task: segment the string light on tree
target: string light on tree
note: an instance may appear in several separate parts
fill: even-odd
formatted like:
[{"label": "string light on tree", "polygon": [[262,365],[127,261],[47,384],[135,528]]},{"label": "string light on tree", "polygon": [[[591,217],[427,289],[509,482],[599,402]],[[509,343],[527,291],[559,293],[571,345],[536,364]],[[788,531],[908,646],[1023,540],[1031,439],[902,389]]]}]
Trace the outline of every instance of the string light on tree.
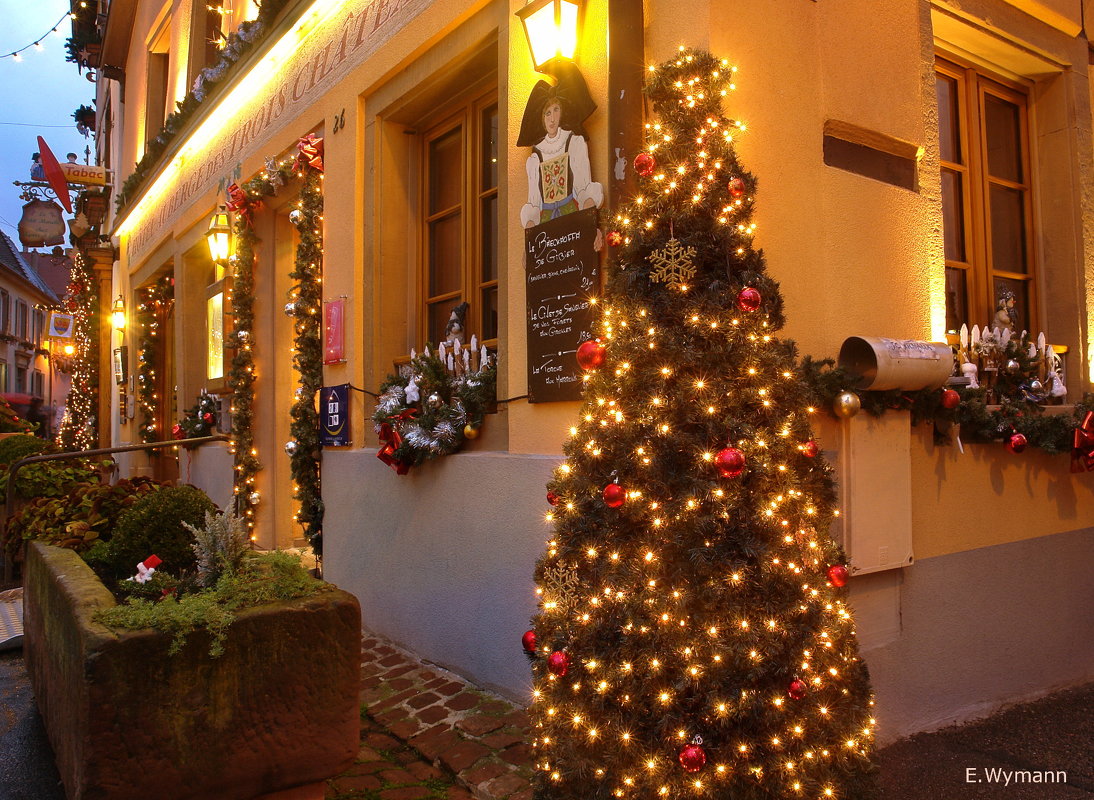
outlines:
[{"label": "string light on tree", "polygon": [[545,800],[680,798],[853,798],[866,794],[873,746],[873,702],[845,597],[846,557],[827,532],[837,513],[831,473],[810,428],[811,392],[798,377],[792,346],[774,336],[784,323],[778,286],[767,274],[763,254],[753,246],[755,179],[738,163],[732,140],[747,127],[723,116],[722,103],[734,87],[735,68],[706,53],[682,50],[676,59],[647,71],[647,94],[658,117],[646,125],[646,145],[634,164],[638,192],[615,216],[620,239],[611,249],[605,296],[597,298],[599,342],[584,342],[584,404],[565,448],[566,457],[548,487],[552,533],[534,574],[541,604],[523,644],[532,653],[536,797]]},{"label": "string light on tree", "polygon": [[75,347],[72,364],[71,383],[62,420],[56,439],[59,446],[65,450],[88,450],[97,445],[97,431],[95,427],[99,407],[98,374],[99,347],[98,337],[94,335],[98,320],[99,304],[94,273],[81,252],[76,250],[70,275],[69,294],[65,307],[73,314],[73,343]]}]

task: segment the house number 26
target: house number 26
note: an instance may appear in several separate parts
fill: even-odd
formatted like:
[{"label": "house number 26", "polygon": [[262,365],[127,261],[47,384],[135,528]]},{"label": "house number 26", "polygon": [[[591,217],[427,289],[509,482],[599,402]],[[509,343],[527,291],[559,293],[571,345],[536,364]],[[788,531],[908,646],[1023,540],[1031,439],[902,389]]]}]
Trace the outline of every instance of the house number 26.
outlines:
[{"label": "house number 26", "polygon": [[336,133],[345,127],[345,109],[343,108],[340,113],[333,118],[332,129],[332,133]]}]

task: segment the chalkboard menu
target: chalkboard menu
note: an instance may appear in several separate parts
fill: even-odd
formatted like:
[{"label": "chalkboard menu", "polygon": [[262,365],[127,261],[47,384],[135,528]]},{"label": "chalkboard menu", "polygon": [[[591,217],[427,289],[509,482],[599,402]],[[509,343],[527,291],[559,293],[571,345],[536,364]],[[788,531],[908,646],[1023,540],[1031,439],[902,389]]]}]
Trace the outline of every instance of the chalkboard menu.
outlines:
[{"label": "chalkboard menu", "polygon": [[599,255],[594,249],[597,226],[596,210],[587,209],[559,217],[526,230],[526,280],[528,393],[530,402],[548,402],[578,400],[581,395],[581,370],[576,361],[576,351],[579,344],[592,337],[593,307],[588,300],[599,292]]}]

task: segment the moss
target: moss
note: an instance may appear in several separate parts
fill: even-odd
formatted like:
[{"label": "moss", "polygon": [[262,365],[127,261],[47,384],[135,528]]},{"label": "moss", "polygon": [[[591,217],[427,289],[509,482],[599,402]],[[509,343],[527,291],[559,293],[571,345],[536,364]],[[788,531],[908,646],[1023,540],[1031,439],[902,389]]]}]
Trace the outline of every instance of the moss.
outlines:
[{"label": "moss", "polygon": [[[189,635],[196,631],[206,631],[211,637],[209,655],[215,659],[223,653],[228,629],[239,611],[273,602],[300,599],[328,590],[328,585],[314,578],[303,568],[298,557],[287,553],[276,552],[267,554],[254,554],[247,558],[239,569],[226,572],[212,588],[177,597],[170,594],[157,601],[137,597],[95,615],[96,621],[115,629],[152,629],[171,635],[170,655],[179,652]],[[154,579],[168,583],[170,579],[158,573]]]}]

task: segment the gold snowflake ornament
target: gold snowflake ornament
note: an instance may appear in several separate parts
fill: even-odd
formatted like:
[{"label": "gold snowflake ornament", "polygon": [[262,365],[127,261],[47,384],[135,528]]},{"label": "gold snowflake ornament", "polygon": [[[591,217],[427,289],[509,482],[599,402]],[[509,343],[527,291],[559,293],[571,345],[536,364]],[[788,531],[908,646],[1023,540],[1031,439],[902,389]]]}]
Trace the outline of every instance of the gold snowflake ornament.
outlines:
[{"label": "gold snowflake ornament", "polygon": [[672,288],[677,288],[684,285],[694,277],[696,270],[692,260],[697,251],[694,247],[684,247],[675,237],[670,237],[663,249],[653,251],[648,260],[653,268],[650,273],[651,280],[668,284]]},{"label": "gold snowflake ornament", "polygon": [[577,594],[580,584],[576,571],[571,567],[560,564],[545,569],[543,575],[544,609],[553,609],[566,613],[577,604],[578,600]]}]

